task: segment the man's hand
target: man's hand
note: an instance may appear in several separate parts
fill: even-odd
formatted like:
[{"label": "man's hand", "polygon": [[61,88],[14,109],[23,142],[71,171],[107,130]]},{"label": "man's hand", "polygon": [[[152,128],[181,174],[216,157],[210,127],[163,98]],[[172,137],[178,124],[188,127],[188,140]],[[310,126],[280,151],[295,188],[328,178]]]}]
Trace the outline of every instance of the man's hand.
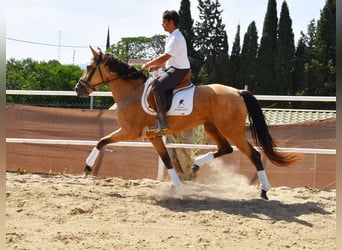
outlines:
[{"label": "man's hand", "polygon": [[141,66],[143,67],[141,68],[144,72],[144,70],[148,70],[152,72],[158,70],[160,67],[156,65],[150,65],[147,63]]},{"label": "man's hand", "polygon": [[146,71],[148,67],[148,63],[144,64],[143,64],[141,68],[141,70],[145,71],[145,69]]},{"label": "man's hand", "polygon": [[171,56],[172,55],[166,54],[162,54],[162,55],[156,58],[151,61],[147,62],[146,64],[142,65],[142,70],[146,70],[148,69],[150,71],[155,71],[162,67],[164,67],[166,62]]}]

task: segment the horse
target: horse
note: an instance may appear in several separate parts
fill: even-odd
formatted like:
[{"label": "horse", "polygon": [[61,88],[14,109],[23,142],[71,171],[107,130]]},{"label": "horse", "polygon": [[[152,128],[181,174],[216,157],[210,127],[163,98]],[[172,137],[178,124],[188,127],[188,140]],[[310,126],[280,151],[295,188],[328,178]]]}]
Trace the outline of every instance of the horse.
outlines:
[{"label": "horse", "polygon": [[[193,108],[190,114],[182,116],[167,116],[168,130],[158,133],[146,131],[146,136],[159,155],[167,169],[173,187],[178,187],[183,183],[173,167],[162,136],[181,132],[202,125],[207,135],[217,146],[217,150],[197,157],[192,166],[192,172],[196,173],[203,164],[213,159],[233,152],[232,144],[236,146],[255,166],[260,185],[262,199],[268,200],[267,192],[271,187],[262,163],[260,152],[251,145],[246,138],[246,120],[248,115],[252,138],[255,143],[275,166],[289,166],[300,160],[300,156],[295,153],[282,152],[276,149],[277,145],[271,135],[260,105],[254,95],[249,90],[242,90],[217,83],[205,85],[194,86],[193,101]],[[87,158],[85,164],[84,173],[85,177],[90,173],[100,151],[105,145],[121,141],[132,141],[142,136],[145,127],[154,125],[156,117],[148,113],[143,109],[141,100],[144,89],[145,83],[149,78],[148,74],[124,62],[110,53],[103,53],[99,48],[97,51],[90,47],[93,57],[75,86],[78,97],[86,97],[103,85],[108,85],[116,104],[117,117],[120,128],[100,139]]]}]

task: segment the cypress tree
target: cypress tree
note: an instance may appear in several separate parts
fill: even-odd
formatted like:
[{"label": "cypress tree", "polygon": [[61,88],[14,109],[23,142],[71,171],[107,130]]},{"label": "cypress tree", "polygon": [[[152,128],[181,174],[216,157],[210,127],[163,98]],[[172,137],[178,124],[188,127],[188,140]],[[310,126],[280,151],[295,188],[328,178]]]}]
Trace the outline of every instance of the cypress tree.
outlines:
[{"label": "cypress tree", "polygon": [[212,80],[215,81],[228,85],[229,81],[229,71],[228,73],[229,65],[228,45],[228,38],[226,32],[224,32],[224,39],[223,46],[224,44],[223,50],[218,53],[217,59],[215,63],[215,71],[213,72],[214,77],[212,77]]},{"label": "cypress tree", "polygon": [[279,21],[278,29],[277,52],[276,65],[275,84],[273,89],[275,93],[280,95],[293,94],[293,81],[294,65],[295,55],[294,36],[292,28],[292,21],[289,14],[289,9],[285,0],[282,5],[281,10]]},{"label": "cypress tree", "polygon": [[182,0],[181,3],[179,12],[179,16],[180,18],[178,27],[179,29],[182,33],[183,34],[187,44],[188,55],[191,66],[192,72],[192,80],[195,84],[199,82],[198,74],[202,65],[203,60],[201,58],[194,48],[194,39],[195,41],[194,29],[193,24],[194,26],[194,21],[191,16],[191,8],[190,1],[188,0]]},{"label": "cypress tree", "polygon": [[305,40],[302,33],[302,37],[299,39],[297,47],[295,53],[295,67],[293,81],[293,87],[292,91],[294,95],[303,95],[305,88],[304,82],[305,62],[305,52],[306,48],[305,44]]},{"label": "cypress tree", "polygon": [[183,34],[187,44],[188,54],[189,57],[193,57],[195,52],[194,49],[193,45],[194,41],[194,36],[193,25],[194,21],[191,16],[190,5],[190,1],[188,0],[182,0],[181,3],[179,12],[179,16],[180,18],[178,27],[179,29],[182,33]]},{"label": "cypress tree", "polygon": [[255,86],[256,78],[255,80],[256,74],[257,55],[258,45],[258,36],[255,21],[252,21],[248,27],[247,31],[244,36],[243,44],[241,52],[240,67],[240,79],[241,81],[240,88],[247,88],[254,93],[256,90],[256,84]]},{"label": "cypress tree", "polygon": [[275,80],[275,58],[277,42],[277,21],[278,23],[276,0],[269,0],[263,26],[263,30],[261,39],[260,46],[258,53],[258,57],[256,81],[256,92],[259,94],[275,94],[272,90]]},{"label": "cypress tree", "polygon": [[229,82],[232,86],[236,87],[240,86],[240,73],[239,75],[240,67],[240,53],[241,49],[240,44],[240,25],[237,26],[237,31],[234,42],[232,47],[232,51],[230,56],[228,66],[229,64],[228,71],[228,76]]},{"label": "cypress tree", "polygon": [[109,26],[108,28],[107,34],[106,45],[106,51],[109,52],[110,46],[110,39]]}]

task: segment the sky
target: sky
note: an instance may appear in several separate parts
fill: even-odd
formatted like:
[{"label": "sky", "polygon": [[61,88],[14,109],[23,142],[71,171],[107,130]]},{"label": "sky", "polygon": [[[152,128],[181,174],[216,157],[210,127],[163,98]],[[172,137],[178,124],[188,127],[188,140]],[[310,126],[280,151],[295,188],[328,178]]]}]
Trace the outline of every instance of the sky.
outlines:
[{"label": "sky", "polygon": [[[179,11],[181,0],[156,1],[152,0],[101,0],[97,1],[81,0],[12,0],[6,2],[6,59],[13,58],[18,59],[31,58],[37,61],[59,60],[63,64],[74,64],[81,65],[90,62],[91,56],[89,45],[105,49],[108,28],[110,33],[110,44],[117,43],[123,37],[136,37],[141,36],[150,37],[157,34],[166,34],[161,25],[163,12],[168,9]],[[238,26],[240,23],[241,47],[243,41],[243,37],[252,21],[256,22],[259,40],[262,34],[263,23],[267,8],[268,0],[219,0],[223,12],[221,16],[227,32],[230,50],[231,50]],[[307,33],[307,27],[312,19],[319,20],[321,11],[324,6],[326,0],[286,0],[288,6],[296,45],[301,31]],[[195,22],[200,20],[198,16],[198,0],[190,0],[191,6],[191,16]],[[280,16],[280,11],[283,0],[277,0],[278,20]]]}]

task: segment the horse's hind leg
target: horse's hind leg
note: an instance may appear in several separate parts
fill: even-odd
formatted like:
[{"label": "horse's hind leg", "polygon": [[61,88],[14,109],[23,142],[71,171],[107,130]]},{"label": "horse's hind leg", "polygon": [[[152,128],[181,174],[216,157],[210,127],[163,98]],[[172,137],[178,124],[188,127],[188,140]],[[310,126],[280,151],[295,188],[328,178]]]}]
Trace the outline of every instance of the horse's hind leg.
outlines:
[{"label": "horse's hind leg", "polygon": [[267,193],[271,186],[270,185],[267,177],[261,160],[261,156],[259,152],[241,135],[241,137],[235,137],[236,140],[232,140],[233,142],[241,152],[247,156],[255,166],[257,170],[257,175],[260,183],[261,189],[261,197],[264,199],[268,200]]},{"label": "horse's hind leg", "polygon": [[204,164],[211,159],[219,157],[223,155],[232,153],[233,149],[230,144],[225,137],[222,136],[214,124],[210,122],[207,122],[203,124],[205,131],[211,140],[218,146],[218,150],[215,152],[209,152],[196,158],[194,163],[192,167],[192,174],[194,174],[199,170],[200,166]]}]

